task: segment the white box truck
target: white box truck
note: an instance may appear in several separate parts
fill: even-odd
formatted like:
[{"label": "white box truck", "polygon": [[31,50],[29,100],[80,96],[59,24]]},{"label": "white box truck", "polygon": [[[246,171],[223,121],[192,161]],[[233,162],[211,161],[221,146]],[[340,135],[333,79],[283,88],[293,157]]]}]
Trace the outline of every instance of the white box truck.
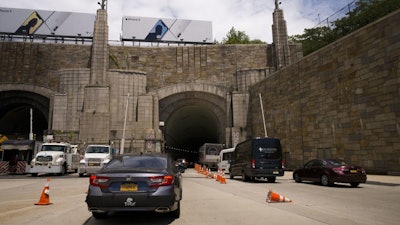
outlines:
[{"label": "white box truck", "polygon": [[199,163],[204,166],[205,166],[210,169],[217,170],[218,168],[218,160],[220,151],[223,149],[223,145],[222,144],[214,143],[204,143],[199,149]]}]

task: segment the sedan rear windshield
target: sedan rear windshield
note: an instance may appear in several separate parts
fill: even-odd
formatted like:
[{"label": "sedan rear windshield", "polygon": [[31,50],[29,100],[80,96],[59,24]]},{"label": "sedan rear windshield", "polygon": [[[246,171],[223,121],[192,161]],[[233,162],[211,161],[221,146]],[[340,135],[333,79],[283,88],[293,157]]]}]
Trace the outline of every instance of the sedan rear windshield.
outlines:
[{"label": "sedan rear windshield", "polygon": [[161,157],[138,156],[137,157],[127,156],[123,156],[125,157],[119,157],[112,160],[107,164],[106,168],[114,169],[131,168],[138,168],[157,169],[162,169],[167,168],[167,158]]},{"label": "sedan rear windshield", "polygon": [[334,166],[343,166],[348,164],[342,160],[334,159],[329,159],[328,161]]}]

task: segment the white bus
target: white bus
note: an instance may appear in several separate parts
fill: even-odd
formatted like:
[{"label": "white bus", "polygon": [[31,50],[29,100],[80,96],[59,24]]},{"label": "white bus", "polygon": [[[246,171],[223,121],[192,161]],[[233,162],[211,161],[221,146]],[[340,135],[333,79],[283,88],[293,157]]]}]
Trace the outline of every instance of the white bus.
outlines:
[{"label": "white bus", "polygon": [[235,148],[227,148],[229,149],[224,149],[220,151],[218,161],[218,169],[224,171],[224,173],[229,173],[230,162],[232,159]]}]

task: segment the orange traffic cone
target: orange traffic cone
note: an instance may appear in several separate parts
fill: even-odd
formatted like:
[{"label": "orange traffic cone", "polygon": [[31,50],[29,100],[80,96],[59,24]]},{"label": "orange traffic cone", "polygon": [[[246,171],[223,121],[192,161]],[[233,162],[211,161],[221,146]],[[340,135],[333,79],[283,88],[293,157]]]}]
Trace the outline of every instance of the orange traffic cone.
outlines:
[{"label": "orange traffic cone", "polygon": [[220,177],[220,183],[222,184],[226,184],[226,180],[225,175],[222,174]]},{"label": "orange traffic cone", "polygon": [[218,168],[218,172],[216,177],[216,181],[219,182],[220,182],[221,177],[221,173],[219,169]]},{"label": "orange traffic cone", "polygon": [[271,191],[273,190],[269,190],[268,195],[267,200],[269,203],[272,202],[292,202],[292,200],[288,198],[287,198],[284,196],[282,196],[274,192]]},{"label": "orange traffic cone", "polygon": [[49,186],[50,178],[47,178],[47,181],[43,190],[41,194],[41,196],[39,200],[40,201],[34,204],[36,205],[47,205],[52,204],[49,201]]}]

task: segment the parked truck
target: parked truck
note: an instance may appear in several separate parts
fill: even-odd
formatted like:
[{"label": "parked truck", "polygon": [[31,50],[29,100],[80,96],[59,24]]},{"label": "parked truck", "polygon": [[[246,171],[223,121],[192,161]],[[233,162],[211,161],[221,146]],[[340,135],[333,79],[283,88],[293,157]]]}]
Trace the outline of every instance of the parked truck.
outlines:
[{"label": "parked truck", "polygon": [[223,149],[223,145],[218,143],[204,143],[199,149],[199,163],[204,166],[205,166],[210,169],[217,170],[218,168],[218,164],[219,154],[222,149]]},{"label": "parked truck", "polygon": [[79,168],[78,172],[80,177],[83,177],[85,175],[89,175],[95,173],[111,160],[112,156],[112,150],[110,146],[111,145],[88,145],[84,153],[84,157],[80,162]]},{"label": "parked truck", "polygon": [[64,175],[69,172],[77,172],[79,165],[80,156],[76,149],[73,149],[69,143],[43,143],[40,150],[26,167],[26,173],[36,177],[40,173],[49,173],[53,174]]}]

